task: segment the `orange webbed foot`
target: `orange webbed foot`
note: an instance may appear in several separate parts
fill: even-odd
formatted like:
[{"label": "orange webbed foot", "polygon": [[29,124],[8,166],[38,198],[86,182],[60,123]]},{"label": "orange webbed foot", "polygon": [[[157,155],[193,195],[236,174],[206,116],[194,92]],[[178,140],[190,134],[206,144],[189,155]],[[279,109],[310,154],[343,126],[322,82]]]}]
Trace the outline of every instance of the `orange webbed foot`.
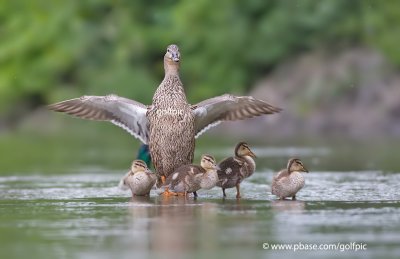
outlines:
[{"label": "orange webbed foot", "polygon": [[165,197],[178,196],[182,196],[186,197],[187,196],[187,192],[176,192],[170,191],[167,187],[164,192],[159,195],[161,195]]},{"label": "orange webbed foot", "polygon": [[161,193],[162,196],[167,197],[174,196],[178,196],[178,193],[171,191],[167,188],[166,187],[163,193]]}]

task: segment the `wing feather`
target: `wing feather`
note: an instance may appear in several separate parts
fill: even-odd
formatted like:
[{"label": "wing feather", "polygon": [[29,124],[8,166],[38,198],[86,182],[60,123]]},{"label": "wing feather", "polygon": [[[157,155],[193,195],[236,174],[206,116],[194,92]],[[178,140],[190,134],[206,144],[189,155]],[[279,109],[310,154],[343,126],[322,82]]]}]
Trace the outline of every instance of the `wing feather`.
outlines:
[{"label": "wing feather", "polygon": [[105,96],[83,96],[79,98],[72,99],[49,105],[48,108],[58,112],[63,112],[73,116],[85,119],[101,121],[108,121],[122,128],[146,144],[148,143],[148,121],[146,115],[147,107],[141,103],[115,95],[109,95]]},{"label": "wing feather", "polygon": [[197,104],[192,106],[195,115],[196,129],[196,138],[213,126],[215,126],[222,121],[228,121],[241,120],[267,114],[279,113],[281,109],[258,99],[256,99],[250,96],[236,96],[225,94],[226,95],[219,96],[205,100]]}]

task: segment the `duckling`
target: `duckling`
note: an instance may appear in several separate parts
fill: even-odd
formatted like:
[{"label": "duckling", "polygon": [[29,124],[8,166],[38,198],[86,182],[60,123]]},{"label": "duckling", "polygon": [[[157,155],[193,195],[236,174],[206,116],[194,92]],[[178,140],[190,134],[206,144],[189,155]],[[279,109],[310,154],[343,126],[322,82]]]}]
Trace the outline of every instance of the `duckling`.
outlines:
[{"label": "duckling", "polygon": [[239,142],[235,148],[235,157],[229,157],[225,159],[219,163],[220,170],[218,172],[219,181],[217,184],[217,186],[222,188],[223,193],[223,197],[226,197],[225,189],[230,188],[236,187],[237,195],[236,193],[236,198],[240,198],[240,183],[246,178],[250,177],[254,173],[256,166],[254,159],[256,156],[250,149],[247,143],[243,142]]},{"label": "duckling", "polygon": [[261,100],[256,99],[250,96],[235,96],[226,94],[208,99],[194,105],[188,103],[183,85],[179,75],[181,56],[177,45],[173,44],[168,46],[164,58],[164,66],[165,74],[163,79],[154,94],[152,104],[148,105],[129,99],[112,94],[105,96],[84,96],[49,105],[49,109],[59,112],[63,112],[80,118],[101,121],[108,121],[124,129],[145,144],[149,145],[150,154],[156,173],[160,180],[157,184],[161,183],[180,166],[192,163],[194,155],[195,139],[208,129],[224,121],[232,121],[245,119],[263,115],[278,113],[281,109]]},{"label": "duckling", "polygon": [[150,171],[147,166],[145,162],[141,160],[134,160],[131,167],[131,170],[120,180],[119,187],[124,190],[130,189],[133,196],[145,196],[149,195],[151,189],[156,182],[157,178],[155,174]]},{"label": "duckling", "polygon": [[300,159],[296,158],[292,158],[288,160],[287,169],[283,169],[274,176],[272,182],[271,192],[278,197],[283,200],[287,197],[292,197],[292,201],[296,199],[296,193],[305,186],[305,181],[304,177],[300,172],[304,172],[308,173],[308,171],[303,164]]},{"label": "duckling", "polygon": [[165,186],[165,191],[171,195],[187,195],[187,193],[193,192],[195,197],[197,197],[196,191],[200,189],[210,189],[216,186],[218,179],[218,175],[217,173],[218,167],[215,160],[213,156],[205,154],[202,154],[200,166],[191,164],[182,166],[177,169],[166,179]]}]

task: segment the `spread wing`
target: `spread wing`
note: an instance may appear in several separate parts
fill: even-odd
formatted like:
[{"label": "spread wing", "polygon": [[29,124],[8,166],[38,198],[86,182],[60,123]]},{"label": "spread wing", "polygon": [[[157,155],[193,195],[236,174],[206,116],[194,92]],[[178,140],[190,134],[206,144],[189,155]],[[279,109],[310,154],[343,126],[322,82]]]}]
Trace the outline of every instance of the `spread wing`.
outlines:
[{"label": "spread wing", "polygon": [[58,112],[62,112],[81,118],[100,121],[109,121],[127,131],[135,137],[139,139],[146,144],[148,143],[148,121],[146,116],[147,108],[146,106],[138,102],[125,98],[114,95],[109,95],[107,96],[83,96],[79,98],[72,99],[49,105],[48,108]]},{"label": "spread wing", "polygon": [[210,128],[217,125],[222,121],[229,121],[240,120],[257,116],[276,113],[281,111],[281,109],[273,106],[261,100],[248,96],[235,96],[227,94],[216,97],[205,100],[191,107],[195,115],[196,131],[196,138]]}]

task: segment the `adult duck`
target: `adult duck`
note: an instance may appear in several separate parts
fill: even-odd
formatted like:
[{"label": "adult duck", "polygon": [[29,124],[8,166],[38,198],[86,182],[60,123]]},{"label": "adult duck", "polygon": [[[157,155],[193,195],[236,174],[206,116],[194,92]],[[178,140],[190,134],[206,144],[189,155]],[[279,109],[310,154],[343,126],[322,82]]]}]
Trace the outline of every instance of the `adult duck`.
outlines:
[{"label": "adult duck", "polygon": [[180,53],[177,45],[169,45],[164,58],[165,77],[155,92],[151,105],[147,106],[139,102],[115,95],[101,96],[85,96],[49,105],[49,109],[86,119],[102,121],[109,121],[123,128],[144,143],[149,145],[150,153],[159,181],[158,186],[178,167],[192,163],[195,146],[195,139],[212,126],[224,121],[240,120],[266,114],[278,113],[281,109],[249,96],[235,96],[227,94],[209,99],[194,105],[188,103],[179,74],[180,62]]}]

